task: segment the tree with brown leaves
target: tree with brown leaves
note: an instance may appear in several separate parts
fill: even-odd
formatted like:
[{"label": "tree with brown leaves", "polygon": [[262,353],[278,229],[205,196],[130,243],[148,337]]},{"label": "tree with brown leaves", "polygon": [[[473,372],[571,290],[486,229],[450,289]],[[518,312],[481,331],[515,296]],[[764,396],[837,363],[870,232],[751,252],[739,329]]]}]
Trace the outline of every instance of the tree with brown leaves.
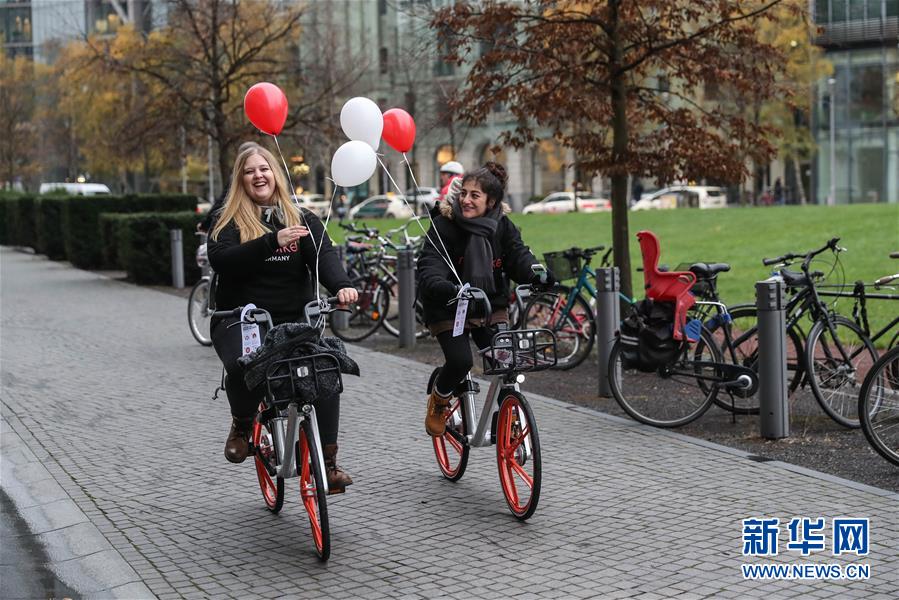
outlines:
[{"label": "tree with brown leaves", "polygon": [[763,160],[773,155],[772,132],[738,111],[724,110],[703,98],[705,86],[724,86],[745,97],[762,100],[782,93],[775,76],[782,67],[783,57],[776,49],[758,38],[757,29],[781,0],[525,0],[517,2],[459,2],[438,12],[432,22],[449,51],[447,58],[460,65],[475,56],[463,91],[453,105],[470,124],[482,123],[499,103],[514,115],[517,122],[504,132],[500,142],[519,147],[533,144],[547,132],[573,151],[581,172],[607,174],[611,180],[614,257],[621,274],[622,291],[632,296],[628,222],[628,176],[653,177],[659,184],[682,179],[739,182],[746,174],[745,157]]}]

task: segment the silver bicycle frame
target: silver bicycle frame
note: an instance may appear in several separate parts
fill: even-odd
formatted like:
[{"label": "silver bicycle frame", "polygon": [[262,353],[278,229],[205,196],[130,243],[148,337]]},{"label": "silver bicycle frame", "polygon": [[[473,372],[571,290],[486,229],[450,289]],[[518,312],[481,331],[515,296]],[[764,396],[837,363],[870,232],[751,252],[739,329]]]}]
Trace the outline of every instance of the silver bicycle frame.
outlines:
[{"label": "silver bicycle frame", "polygon": [[[519,384],[524,381],[524,376],[519,373],[511,383],[506,383],[503,376],[494,376],[491,380],[482,410],[479,414],[477,428],[475,428],[476,402],[476,394],[472,391],[466,392],[460,400],[465,403],[464,415],[466,420],[466,431],[475,432],[466,436],[469,446],[480,447],[492,445],[490,426],[494,412],[497,408],[496,403],[504,389],[511,389],[516,392],[520,392]],[[531,456],[530,435],[523,440],[526,456]],[[468,388],[472,390],[472,379],[470,373],[466,375],[466,380],[469,384]]]},{"label": "silver bicycle frame", "polygon": [[[313,406],[308,404],[303,406],[301,415],[296,402],[291,402],[288,407],[286,431],[282,438],[283,458],[277,476],[285,479],[299,476],[300,469],[296,463],[296,447],[299,436],[300,423],[306,419],[311,425],[312,440],[307,440],[308,444],[315,446],[318,450],[317,455],[323,485],[326,495],[329,491],[326,476],[322,449],[315,410]],[[282,432],[272,432],[273,435],[280,436]]]}]

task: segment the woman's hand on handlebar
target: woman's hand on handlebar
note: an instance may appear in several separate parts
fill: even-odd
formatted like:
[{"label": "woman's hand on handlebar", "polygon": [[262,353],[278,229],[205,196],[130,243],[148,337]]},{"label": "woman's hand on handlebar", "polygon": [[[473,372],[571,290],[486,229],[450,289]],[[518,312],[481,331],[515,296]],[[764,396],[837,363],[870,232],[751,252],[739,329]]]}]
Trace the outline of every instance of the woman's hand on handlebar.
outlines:
[{"label": "woman's hand on handlebar", "polygon": [[346,287],[348,288],[343,288],[338,291],[337,296],[338,302],[343,305],[354,303],[358,300],[358,293],[356,289],[352,287]]},{"label": "woman's hand on handlebar", "polygon": [[277,242],[280,247],[286,246],[296,241],[305,236],[309,235],[309,231],[304,225],[295,225],[279,230],[277,233]]}]

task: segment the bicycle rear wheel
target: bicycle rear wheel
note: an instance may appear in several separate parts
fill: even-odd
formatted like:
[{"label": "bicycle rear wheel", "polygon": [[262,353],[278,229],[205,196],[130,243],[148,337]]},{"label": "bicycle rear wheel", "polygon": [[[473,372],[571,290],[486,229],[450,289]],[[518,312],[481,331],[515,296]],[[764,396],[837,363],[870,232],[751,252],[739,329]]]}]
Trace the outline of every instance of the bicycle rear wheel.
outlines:
[{"label": "bicycle rear wheel", "polygon": [[[446,430],[443,436],[432,438],[435,455],[438,465],[444,477],[451,481],[458,481],[463,475],[467,466],[470,448],[465,437],[467,433],[464,411],[464,403],[460,397],[454,397],[450,402],[450,407],[446,416]],[[428,395],[432,391],[433,385],[440,368],[436,368],[432,373],[427,388]]]},{"label": "bicycle rear wheel", "polygon": [[871,446],[888,461],[899,466],[899,347],[894,347],[878,359],[865,378],[858,401],[858,411],[861,427]]},{"label": "bicycle rear wheel", "polygon": [[541,452],[536,423],[532,410],[522,394],[512,391],[506,391],[500,402],[496,431],[496,451],[499,476],[503,493],[508,505],[514,516],[520,520],[525,520],[532,516],[537,507],[541,490],[542,470]]},{"label": "bicycle rear wheel", "polygon": [[277,513],[282,509],[284,497],[284,478],[275,476],[271,473],[275,470],[275,451],[272,439],[272,433],[269,429],[269,423],[263,424],[256,421],[253,428],[252,439],[254,450],[254,459],[258,482],[266,505],[272,512]]},{"label": "bicycle rear wheel", "polygon": [[[826,414],[847,428],[860,428],[858,409],[858,395],[865,376],[877,359],[877,353],[871,341],[853,321],[841,316],[830,317],[832,330],[825,321],[818,321],[809,333],[805,356],[806,369],[810,386],[815,397]],[[845,359],[841,348],[849,358]]]},{"label": "bicycle rear wheel", "polygon": [[210,280],[204,277],[196,283],[190,293],[188,301],[188,319],[191,332],[194,338],[203,346],[212,346],[210,330],[211,313],[209,309]]},{"label": "bicycle rear wheel", "polygon": [[300,483],[301,498],[309,518],[316,552],[321,560],[326,561],[330,555],[330,533],[327,506],[327,495],[324,485],[324,475],[319,457],[320,448],[319,443],[312,431],[312,427],[308,419],[304,419],[301,425],[297,447],[297,460]]},{"label": "bicycle rear wheel", "polygon": [[350,306],[351,313],[342,312],[332,314],[329,323],[332,332],[339,338],[348,342],[357,342],[365,339],[375,332],[383,323],[389,309],[390,299],[387,290],[378,279],[369,276],[353,278],[353,287],[357,289],[359,294],[357,301]]},{"label": "bicycle rear wheel", "polygon": [[721,376],[714,363],[722,363],[720,353],[709,332],[703,328],[700,339],[694,346],[681,351],[675,361],[652,372],[643,372],[624,363],[622,359],[622,348],[620,340],[616,341],[610,353],[608,374],[611,391],[617,402],[626,413],[639,422],[658,427],[675,427],[684,425],[698,418],[707,411],[720,389],[716,382]]},{"label": "bicycle rear wheel", "polygon": [[[745,305],[729,309],[731,322],[725,324],[719,316],[709,320],[709,330],[712,335],[724,361],[750,368],[758,373],[759,356],[758,331],[758,316],[756,306]],[[728,411],[738,414],[758,414],[760,407],[758,392],[749,394],[741,390],[732,390],[731,395],[721,391],[712,399],[716,405]],[[786,338],[788,393],[792,394],[798,387],[802,379],[803,363],[802,341],[794,330],[789,329]],[[726,335],[729,334],[730,344]]]},{"label": "bicycle rear wheel", "polygon": [[557,293],[542,293],[531,298],[525,310],[522,322],[526,328],[544,328],[553,331],[556,336],[556,351],[557,363],[554,368],[560,370],[569,370],[579,365],[590,354],[594,341],[594,321],[592,309],[582,296],[577,294],[569,307],[568,302],[568,290]]}]

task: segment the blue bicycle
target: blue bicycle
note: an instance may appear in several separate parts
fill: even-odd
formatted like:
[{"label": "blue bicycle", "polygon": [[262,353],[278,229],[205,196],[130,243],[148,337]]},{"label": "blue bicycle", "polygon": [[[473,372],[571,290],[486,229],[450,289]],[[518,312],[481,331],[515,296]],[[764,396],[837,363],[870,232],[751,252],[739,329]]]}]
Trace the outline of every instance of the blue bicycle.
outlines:
[{"label": "blue bicycle", "polygon": [[[597,275],[591,265],[592,258],[605,249],[604,245],[582,249],[576,247],[561,251],[544,253],[544,259],[547,267],[559,281],[576,280],[573,287],[557,286],[556,290],[535,294],[531,298],[525,310],[522,322],[526,329],[538,328],[549,329],[555,333],[557,342],[557,364],[554,368],[561,370],[571,369],[583,362],[590,353],[594,344],[596,289],[593,284]],[[601,258],[601,267],[611,266],[612,249],[608,248]],[[621,298],[630,304],[634,301],[620,293]]]}]

